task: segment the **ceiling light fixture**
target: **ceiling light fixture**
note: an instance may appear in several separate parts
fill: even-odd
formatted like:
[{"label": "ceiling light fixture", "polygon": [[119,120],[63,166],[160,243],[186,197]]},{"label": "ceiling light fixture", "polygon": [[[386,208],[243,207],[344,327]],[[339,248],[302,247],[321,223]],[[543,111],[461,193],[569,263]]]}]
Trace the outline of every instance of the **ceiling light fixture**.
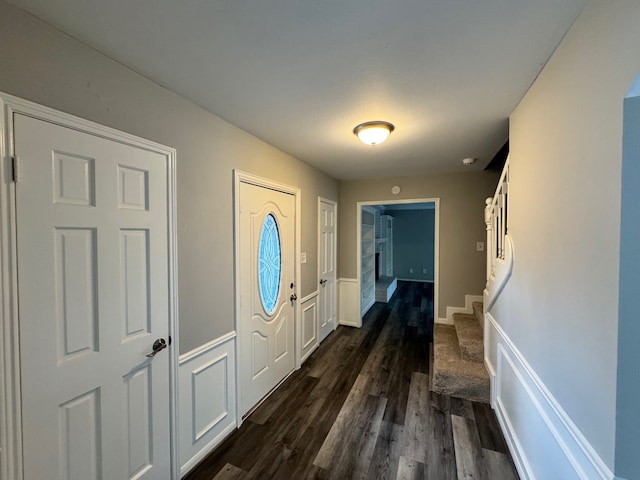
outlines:
[{"label": "ceiling light fixture", "polygon": [[395,128],[393,124],[383,121],[370,121],[358,125],[353,129],[353,133],[364,143],[368,145],[376,145],[384,142]]}]

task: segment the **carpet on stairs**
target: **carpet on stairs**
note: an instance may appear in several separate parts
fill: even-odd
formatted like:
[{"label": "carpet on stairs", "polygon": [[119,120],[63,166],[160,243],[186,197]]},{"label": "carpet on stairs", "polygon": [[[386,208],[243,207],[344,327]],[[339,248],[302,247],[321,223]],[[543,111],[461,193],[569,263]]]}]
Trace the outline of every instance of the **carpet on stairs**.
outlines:
[{"label": "carpet on stairs", "polygon": [[454,325],[435,324],[434,337],[432,391],[439,393],[485,403],[490,403],[490,385],[489,376],[484,365],[483,327],[480,322],[482,313],[482,302],[477,302],[474,306],[474,314],[459,313],[454,315]]}]

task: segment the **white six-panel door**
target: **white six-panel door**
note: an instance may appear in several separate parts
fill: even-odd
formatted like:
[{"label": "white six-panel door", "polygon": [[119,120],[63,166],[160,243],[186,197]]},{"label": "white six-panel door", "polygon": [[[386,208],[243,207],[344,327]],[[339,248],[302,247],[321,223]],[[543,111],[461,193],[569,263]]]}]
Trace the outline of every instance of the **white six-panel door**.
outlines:
[{"label": "white six-panel door", "polygon": [[318,268],[319,276],[319,341],[321,341],[336,328],[336,251],[337,207],[336,203],[328,200],[320,199],[318,216],[319,228],[318,258],[319,262]]},{"label": "white six-panel door", "polygon": [[23,115],[15,115],[14,130],[15,154],[19,157],[21,182],[16,185],[18,283],[24,478],[28,480],[56,479],[93,480],[146,479],[166,480],[171,477],[169,375],[171,358],[168,347],[149,358],[155,339],[163,338],[169,343],[169,235],[167,190],[168,166],[164,155]]},{"label": "white six-panel door", "polygon": [[295,368],[295,307],[296,303],[295,270],[295,195],[240,181],[237,201],[239,201],[237,270],[239,294],[238,334],[239,413],[242,417],[285,378]]}]

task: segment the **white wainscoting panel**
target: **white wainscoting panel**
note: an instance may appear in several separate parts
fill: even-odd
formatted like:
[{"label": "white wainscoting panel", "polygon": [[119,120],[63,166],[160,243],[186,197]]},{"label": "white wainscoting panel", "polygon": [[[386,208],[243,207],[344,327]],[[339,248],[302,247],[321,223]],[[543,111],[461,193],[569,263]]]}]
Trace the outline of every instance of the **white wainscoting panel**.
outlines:
[{"label": "white wainscoting panel", "polygon": [[316,291],[302,299],[301,304],[301,336],[300,365],[309,357],[318,346],[318,291]]},{"label": "white wainscoting panel", "polygon": [[567,414],[536,373],[490,313],[485,313],[485,362],[491,377],[492,403],[520,476],[524,480],[551,479],[614,480],[613,474]]},{"label": "white wainscoting panel", "polygon": [[338,324],[343,325],[357,327],[361,327],[362,323],[360,312],[360,295],[357,279],[341,278],[338,281]]},{"label": "white wainscoting panel", "polygon": [[490,378],[490,401],[492,406],[494,406],[496,402],[497,391],[496,390],[497,383],[496,379],[497,353],[498,342],[496,329],[491,325],[490,321],[486,318],[490,314],[485,314],[485,320],[483,329],[484,351],[485,359],[484,363]]},{"label": "white wainscoting panel", "polygon": [[236,333],[232,332],[179,357],[179,448],[181,475],[185,474],[191,469],[228,435],[236,428],[235,341]]}]

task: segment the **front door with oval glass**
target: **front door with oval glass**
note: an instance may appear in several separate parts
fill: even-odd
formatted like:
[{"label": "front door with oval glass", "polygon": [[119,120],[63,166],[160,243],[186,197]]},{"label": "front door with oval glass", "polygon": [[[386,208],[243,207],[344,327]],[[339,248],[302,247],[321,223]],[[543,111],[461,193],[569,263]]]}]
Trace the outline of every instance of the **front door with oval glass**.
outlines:
[{"label": "front door with oval glass", "polygon": [[240,414],[244,416],[248,412],[292,371],[295,365],[294,345],[295,291],[295,199],[294,195],[240,181],[239,193],[238,244],[238,336],[239,398]]}]

